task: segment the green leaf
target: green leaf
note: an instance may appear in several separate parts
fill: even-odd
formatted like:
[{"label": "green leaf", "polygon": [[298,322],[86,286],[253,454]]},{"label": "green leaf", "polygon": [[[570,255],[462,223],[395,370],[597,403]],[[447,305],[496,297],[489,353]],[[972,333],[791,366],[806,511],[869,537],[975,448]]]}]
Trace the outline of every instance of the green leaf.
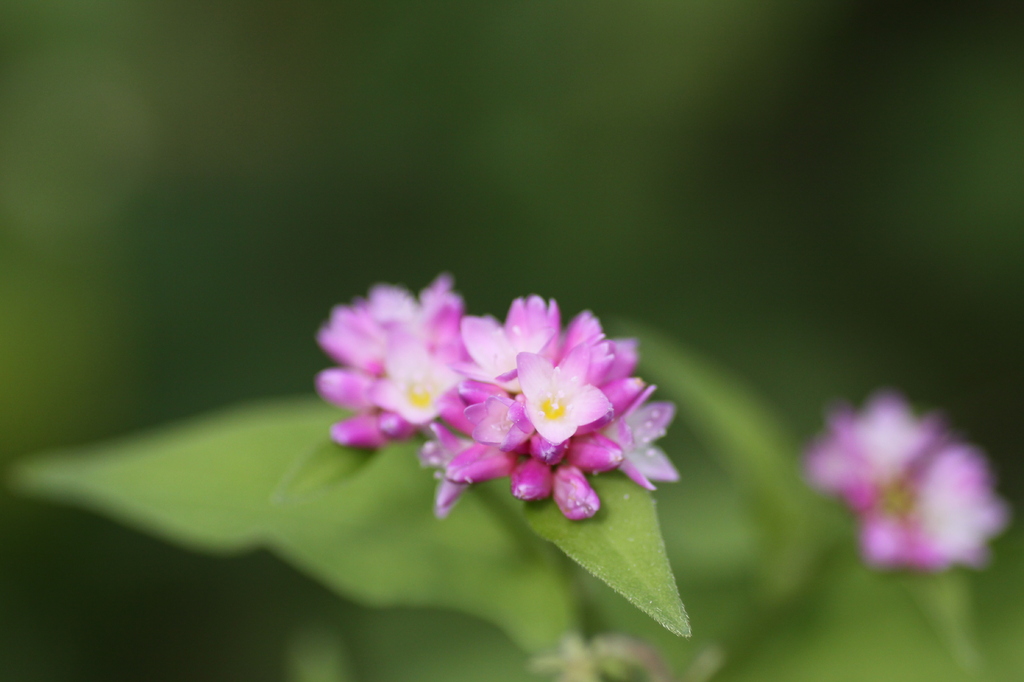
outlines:
[{"label": "green leaf", "polygon": [[[432,514],[434,479],[419,466],[414,442],[393,446],[371,455],[323,445],[324,435],[339,412],[315,400],[302,399],[239,408],[132,439],[88,449],[29,460],[16,471],[16,483],[26,492],[96,510],[137,528],[196,549],[223,553],[265,546],[346,597],[371,605],[439,606],[457,609],[495,622],[527,650],[553,644],[569,625],[571,609],[564,577],[542,542],[525,532],[511,532],[506,515],[498,514],[476,494],[467,494],[446,521],[438,521]],[[288,504],[275,502],[284,489]]]},{"label": "green leaf", "polygon": [[918,574],[906,576],[906,587],[914,598],[938,635],[947,646],[953,658],[966,673],[977,674],[982,668],[982,658],[975,640],[972,620],[971,589],[966,577],[961,571],[945,571],[937,574]]},{"label": "green leaf", "polygon": [[641,339],[644,375],[677,401],[679,416],[716,455],[738,483],[747,500],[751,516],[760,533],[765,577],[770,596],[780,598],[792,593],[805,577],[813,558],[818,504],[800,477],[797,459],[798,446],[768,405],[740,382],[707,360],[652,330],[631,323],[623,327]]},{"label": "green leaf", "polygon": [[325,493],[333,485],[339,483],[351,475],[371,457],[370,453],[359,453],[339,446],[329,439],[325,439],[298,459],[282,480],[274,494],[273,501],[282,504],[307,502]]},{"label": "green leaf", "polygon": [[[900,682],[967,682],[978,679],[953,663],[906,590],[902,576],[876,572],[850,560],[833,564],[810,592],[775,614],[774,618],[759,622],[748,640],[735,642],[746,646],[725,651],[726,667],[715,679],[724,682],[760,682],[896,680]],[[995,680],[1019,680],[1019,667],[1014,674],[984,678]],[[1019,631],[1010,634],[1017,637],[1016,649],[1020,642]]]},{"label": "green leaf", "polygon": [[571,521],[564,517],[552,500],[528,503],[524,509],[530,526],[540,535],[555,544],[580,565],[613,588],[671,632],[688,638],[690,627],[665,550],[653,501],[649,493],[619,474],[606,474],[590,479],[601,500],[601,508],[593,518],[582,521]]}]

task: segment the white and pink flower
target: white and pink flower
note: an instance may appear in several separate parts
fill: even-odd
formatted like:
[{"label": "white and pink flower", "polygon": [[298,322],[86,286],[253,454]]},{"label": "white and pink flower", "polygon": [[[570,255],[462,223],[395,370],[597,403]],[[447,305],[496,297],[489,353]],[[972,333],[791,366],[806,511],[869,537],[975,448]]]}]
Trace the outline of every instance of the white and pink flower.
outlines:
[{"label": "white and pink flower", "polygon": [[830,413],[827,432],[810,446],[804,465],[809,482],[821,491],[842,498],[859,519],[861,552],[866,562],[878,568],[901,568],[923,571],[941,571],[955,564],[979,567],[988,560],[988,541],[1008,525],[1009,508],[994,492],[994,482],[983,453],[952,435],[938,415],[915,416],[903,397],[890,391],[874,395],[859,414],[844,405]]},{"label": "white and pink flower", "polygon": [[464,308],[461,297],[452,291],[453,280],[449,275],[441,275],[416,298],[402,287],[382,284],[372,287],[367,298],[333,308],[329,321],[318,331],[317,340],[324,351],[341,366],[322,371],[316,378],[317,391],[326,401],[357,413],[332,427],[332,438],[341,445],[364,448],[378,448],[391,441],[409,438],[440,415],[445,394],[456,387],[459,377],[449,366],[467,359],[459,330]]}]

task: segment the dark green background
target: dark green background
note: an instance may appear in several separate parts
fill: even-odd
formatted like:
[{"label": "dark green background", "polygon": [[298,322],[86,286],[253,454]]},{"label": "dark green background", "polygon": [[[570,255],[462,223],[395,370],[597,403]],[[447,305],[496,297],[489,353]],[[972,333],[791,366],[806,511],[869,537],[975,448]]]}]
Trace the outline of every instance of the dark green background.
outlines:
[{"label": "dark green background", "polygon": [[[839,396],[859,401],[876,386],[900,386],[918,405],[944,407],[954,424],[993,455],[1005,494],[1024,499],[1024,420],[1020,419],[1024,328],[1024,4],[1016,2],[518,2],[364,3],[239,1],[1,0],[0,5],[0,454],[4,461],[35,450],[112,436],[248,398],[310,391],[312,375],[326,364],[312,337],[330,307],[383,280],[421,288],[440,270],[453,272],[472,312],[503,314],[512,297],[533,292],[555,297],[569,315],[585,306],[606,319],[630,317],[658,326],[731,367],[769,398],[802,438],[818,430],[822,406]],[[0,677],[5,680],[280,680],[284,640],[295,628],[317,619],[339,624],[364,679],[387,679],[391,658],[361,640],[418,641],[406,656],[443,671],[430,653],[484,627],[463,618],[399,611],[373,613],[339,601],[266,555],[221,560],[191,555],[80,512],[15,500],[0,496]],[[484,635],[510,665],[520,666],[518,655],[489,627]]]}]

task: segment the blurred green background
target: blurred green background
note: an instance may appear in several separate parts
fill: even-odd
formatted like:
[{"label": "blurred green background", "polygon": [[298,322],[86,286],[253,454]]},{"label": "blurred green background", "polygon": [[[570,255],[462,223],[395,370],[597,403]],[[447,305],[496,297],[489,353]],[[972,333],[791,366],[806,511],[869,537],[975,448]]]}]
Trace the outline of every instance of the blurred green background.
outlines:
[{"label": "blurred green background", "polygon": [[[761,391],[804,439],[818,430],[823,405],[839,396],[859,401],[876,386],[899,386],[923,407],[942,406],[958,427],[993,456],[1005,495],[1024,500],[1024,419],[1020,418],[1024,328],[1024,4],[1017,2],[545,2],[541,3],[257,1],[0,0],[0,458],[117,435],[248,398],[310,391],[312,375],[327,364],[312,337],[331,307],[384,280],[421,288],[440,270],[452,271],[472,313],[503,314],[513,296],[534,292],[557,298],[566,314],[588,307],[604,318],[636,318],[655,325],[729,366]],[[0,677],[4,680],[284,680],[286,643],[296,630],[318,622],[343,632],[358,679],[453,679],[484,660],[498,679],[523,679],[522,657],[497,631],[457,615],[397,610],[372,612],[338,599],[265,554],[225,559],[189,554],[85,513],[19,500],[1,492],[0,514]],[[678,438],[677,464],[701,459]]]}]

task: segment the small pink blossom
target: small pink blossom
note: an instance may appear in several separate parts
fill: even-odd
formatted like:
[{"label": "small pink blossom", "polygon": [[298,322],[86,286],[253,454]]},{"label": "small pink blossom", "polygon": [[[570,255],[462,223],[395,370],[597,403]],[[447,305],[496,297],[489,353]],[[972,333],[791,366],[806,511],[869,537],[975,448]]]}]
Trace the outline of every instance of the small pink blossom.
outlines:
[{"label": "small pink blossom", "polygon": [[526,417],[522,403],[504,396],[491,396],[486,401],[467,407],[464,412],[466,418],[475,425],[472,433],[474,440],[480,443],[497,446],[502,450],[508,452],[513,451],[527,441],[533,432],[533,428]]},{"label": "small pink blossom", "polygon": [[587,383],[591,349],[580,343],[570,351],[556,367],[544,356],[533,353],[520,353],[517,357],[519,378],[526,401],[526,411],[533,426],[543,437],[552,443],[561,443],[574,435],[579,427],[603,418],[613,409],[610,401],[597,387]]},{"label": "small pink blossom", "polygon": [[982,566],[988,558],[988,540],[1003,530],[1009,521],[1009,508],[994,492],[994,483],[984,455],[949,432],[936,414],[916,417],[902,397],[891,391],[875,395],[859,414],[844,406],[830,413],[827,432],[809,447],[805,464],[808,479],[818,490],[841,497],[859,518],[861,551],[867,563],[880,568],[904,568],[923,571],[941,571],[955,564]]},{"label": "small pink blossom", "polygon": [[394,412],[412,424],[425,425],[439,415],[439,399],[457,384],[459,378],[447,365],[432,355],[423,341],[397,333],[389,341],[384,376],[376,381],[370,391],[370,399],[380,408]]},{"label": "small pink blossom", "polygon": [[332,310],[331,317],[318,333],[317,340],[326,353],[342,366],[325,370],[316,378],[317,391],[327,401],[358,414],[340,423],[331,431],[335,442],[351,447],[378,448],[393,440],[403,440],[437,417],[445,403],[443,397],[457,385],[458,377],[448,365],[465,360],[459,327],[463,312],[463,299],[452,291],[452,278],[442,274],[416,298],[402,287],[380,284],[372,287],[366,299],[357,299],[350,305],[339,305]]}]

